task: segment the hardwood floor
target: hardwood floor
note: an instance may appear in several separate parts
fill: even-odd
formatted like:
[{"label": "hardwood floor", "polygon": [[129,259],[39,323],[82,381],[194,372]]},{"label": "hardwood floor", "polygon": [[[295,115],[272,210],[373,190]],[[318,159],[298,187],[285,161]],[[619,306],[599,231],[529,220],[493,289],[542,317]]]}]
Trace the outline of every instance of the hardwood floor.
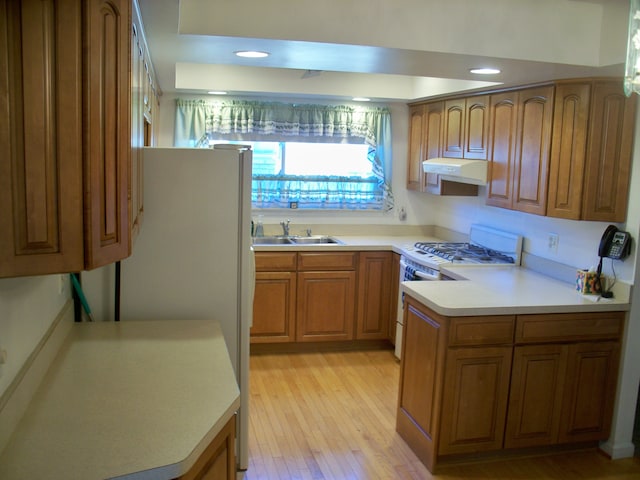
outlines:
[{"label": "hardwood floor", "polygon": [[337,480],[414,479],[418,480],[499,479],[535,480],[542,479],[588,479],[631,480],[640,478],[640,460],[636,458],[612,461],[600,453],[592,451],[532,458],[491,461],[470,465],[444,465],[437,475],[431,475],[395,431],[395,426],[399,365],[391,350],[372,350],[311,353],[253,354],[250,360],[250,413],[249,468],[244,476],[245,480],[287,480],[294,479]]}]

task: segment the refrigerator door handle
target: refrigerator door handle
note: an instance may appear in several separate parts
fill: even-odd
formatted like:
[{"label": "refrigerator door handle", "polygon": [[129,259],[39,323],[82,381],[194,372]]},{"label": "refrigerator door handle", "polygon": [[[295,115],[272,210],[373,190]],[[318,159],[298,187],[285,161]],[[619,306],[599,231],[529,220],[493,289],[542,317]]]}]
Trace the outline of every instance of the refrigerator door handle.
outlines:
[{"label": "refrigerator door handle", "polygon": [[[255,253],[253,247],[250,247],[249,260],[250,271],[249,286],[249,298],[252,311],[253,309],[253,305],[255,292],[256,274]],[[253,327],[253,315],[251,313],[249,323],[249,328]]]}]

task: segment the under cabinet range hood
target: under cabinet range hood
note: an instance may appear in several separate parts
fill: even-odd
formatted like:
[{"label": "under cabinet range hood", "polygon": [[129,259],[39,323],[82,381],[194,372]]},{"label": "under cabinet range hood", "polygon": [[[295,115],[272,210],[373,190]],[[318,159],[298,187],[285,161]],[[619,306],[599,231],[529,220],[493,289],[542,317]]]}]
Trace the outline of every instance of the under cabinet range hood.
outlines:
[{"label": "under cabinet range hood", "polygon": [[486,185],[487,179],[487,170],[488,162],[483,160],[457,159],[453,158],[431,158],[423,162],[423,172],[439,174],[442,179],[461,183],[465,183],[479,185]]}]

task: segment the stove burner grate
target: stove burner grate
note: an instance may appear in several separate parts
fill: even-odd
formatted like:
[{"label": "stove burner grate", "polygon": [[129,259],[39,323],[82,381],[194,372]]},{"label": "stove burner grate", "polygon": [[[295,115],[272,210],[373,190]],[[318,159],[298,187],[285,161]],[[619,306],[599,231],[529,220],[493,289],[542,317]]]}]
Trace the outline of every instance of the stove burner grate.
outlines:
[{"label": "stove burner grate", "polygon": [[441,258],[454,262],[487,263],[514,263],[515,261],[513,257],[497,251],[477,245],[467,243],[447,242],[442,243],[432,242],[416,242],[415,248],[424,252],[430,253]]}]

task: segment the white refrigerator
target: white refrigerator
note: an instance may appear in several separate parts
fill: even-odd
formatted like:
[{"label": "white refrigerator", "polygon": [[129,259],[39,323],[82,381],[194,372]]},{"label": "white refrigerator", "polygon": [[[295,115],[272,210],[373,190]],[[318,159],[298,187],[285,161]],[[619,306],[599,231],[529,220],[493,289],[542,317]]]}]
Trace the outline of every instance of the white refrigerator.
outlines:
[{"label": "white refrigerator", "polygon": [[211,149],[163,148],[144,148],[144,218],[132,255],[121,263],[121,320],[146,319],[215,319],[220,322],[240,389],[241,399],[237,428],[239,469],[246,469],[248,465],[248,392],[249,336],[252,317],[255,268],[251,239],[251,175],[252,153],[249,148],[236,145],[218,145]]}]

